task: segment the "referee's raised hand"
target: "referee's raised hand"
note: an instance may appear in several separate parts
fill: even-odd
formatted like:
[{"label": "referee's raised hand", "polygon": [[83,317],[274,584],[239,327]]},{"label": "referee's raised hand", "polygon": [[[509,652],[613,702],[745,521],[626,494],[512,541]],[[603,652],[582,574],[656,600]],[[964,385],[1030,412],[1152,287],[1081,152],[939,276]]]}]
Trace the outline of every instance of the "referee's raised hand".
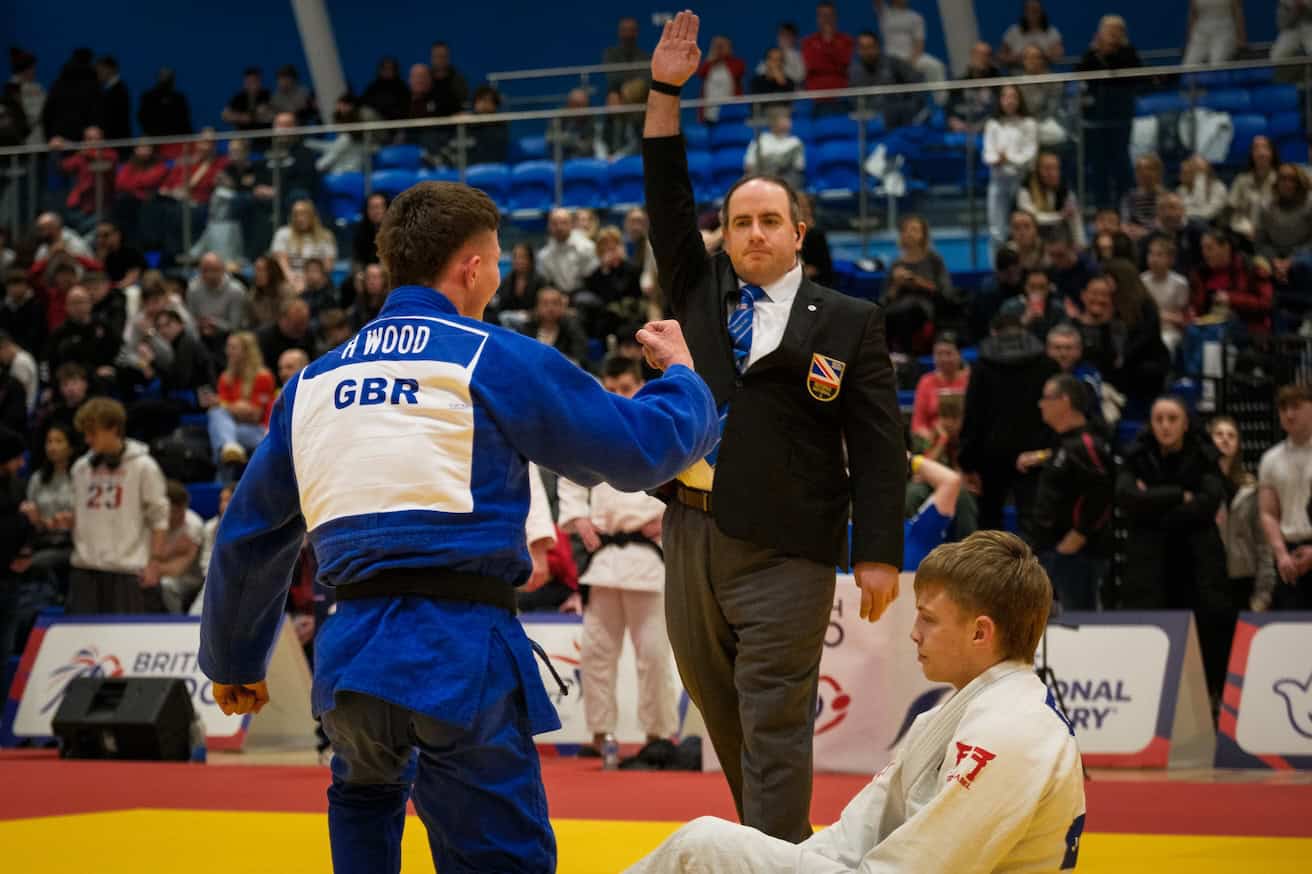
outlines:
[{"label": "referee's raised hand", "polygon": [[699,17],[691,11],[683,10],[665,24],[661,38],[652,55],[651,68],[653,80],[681,87],[697,71],[702,55],[697,45]]}]

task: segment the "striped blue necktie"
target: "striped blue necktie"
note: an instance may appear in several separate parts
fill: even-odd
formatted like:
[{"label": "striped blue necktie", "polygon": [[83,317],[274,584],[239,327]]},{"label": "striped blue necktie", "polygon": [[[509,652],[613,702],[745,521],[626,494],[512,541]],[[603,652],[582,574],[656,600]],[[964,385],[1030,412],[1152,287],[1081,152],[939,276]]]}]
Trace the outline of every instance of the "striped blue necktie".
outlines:
[{"label": "striped blue necktie", "polygon": [[[752,285],[744,285],[741,290],[740,300],[728,319],[728,329],[732,344],[734,361],[737,372],[740,376],[747,368],[751,350],[753,331],[754,304],[765,296],[763,289]],[[719,407],[719,429],[722,436],[727,417],[729,406],[727,401]],[[720,443],[718,440],[706,458],[707,463],[714,467],[717,459]]]}]

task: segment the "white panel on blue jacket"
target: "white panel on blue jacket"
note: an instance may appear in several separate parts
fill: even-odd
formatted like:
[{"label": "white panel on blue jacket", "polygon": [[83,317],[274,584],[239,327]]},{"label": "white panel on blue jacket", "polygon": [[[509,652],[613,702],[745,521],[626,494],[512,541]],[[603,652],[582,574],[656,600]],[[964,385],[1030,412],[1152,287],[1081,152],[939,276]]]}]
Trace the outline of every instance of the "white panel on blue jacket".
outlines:
[{"label": "white panel on blue jacket", "polygon": [[[487,334],[436,319],[431,333],[421,319],[399,319],[395,325],[371,324],[340,351],[340,361],[311,377],[303,371],[292,410],[291,444],[302,509],[309,531],[335,519],[377,512],[378,508],[469,514],[474,508],[471,480],[475,415],[469,386],[479,354],[444,356],[441,349],[423,348],[431,336],[453,331],[464,334],[479,352]],[[444,357],[465,359],[458,361],[431,360]]]}]

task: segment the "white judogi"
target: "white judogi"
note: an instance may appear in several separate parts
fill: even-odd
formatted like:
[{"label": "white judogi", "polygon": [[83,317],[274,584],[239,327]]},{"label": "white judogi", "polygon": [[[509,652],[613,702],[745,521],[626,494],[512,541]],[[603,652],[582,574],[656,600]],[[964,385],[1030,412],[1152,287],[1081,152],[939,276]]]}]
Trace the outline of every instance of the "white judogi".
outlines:
[{"label": "white judogi", "polygon": [[1074,868],[1084,823],[1085,804],[1080,756],[1071,728],[1059,712],[1030,664],[1005,661],[987,671],[937,707],[916,719],[892,762],[848,804],[838,822],[797,846],[739,825],[708,817],[691,822],[630,870],[630,874],[681,872],[688,874],[794,874],[905,874],[953,872],[1053,872]]},{"label": "white judogi", "polygon": [[[639,720],[647,736],[669,737],[677,728],[677,701],[672,681],[671,650],[664,619],[664,566],[660,555],[647,544],[605,545],[594,554],[579,583],[591,586],[588,605],[584,612],[580,659],[584,708],[590,733],[614,733],[617,724],[616,671],[626,627],[634,646],[638,674]],[[603,483],[589,490],[562,478],[558,483],[560,526],[582,518],[589,519],[601,535],[637,532],[664,512],[664,504],[646,493],[625,493]]]}]

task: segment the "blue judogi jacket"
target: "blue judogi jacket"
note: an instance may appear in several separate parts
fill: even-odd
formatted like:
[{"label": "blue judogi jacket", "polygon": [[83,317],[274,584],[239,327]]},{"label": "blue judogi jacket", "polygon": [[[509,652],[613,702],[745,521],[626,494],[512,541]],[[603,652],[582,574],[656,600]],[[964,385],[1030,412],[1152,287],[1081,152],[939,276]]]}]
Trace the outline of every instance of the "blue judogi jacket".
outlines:
[{"label": "blue judogi jacket", "polygon": [[[532,569],[524,537],[529,494],[526,458],[586,486],[605,481],[630,492],[659,486],[710,451],[719,434],[716,407],[706,384],[691,369],[676,365],[629,400],[606,392],[592,377],[538,341],[458,314],[448,299],[430,288],[404,287],[393,290],[378,317],[342,346],[313,362],[287,384],[274,407],[267,436],[254,453],[220,524],[205,587],[199,664],[210,679],[231,685],[262,680],[282,618],[291,570],[307,530],[324,584],[345,586],[391,568],[443,568],[523,583]],[[497,607],[406,597],[342,601],[316,640],[315,714],[331,709],[336,690],[361,691],[455,724],[467,724],[494,685],[523,683],[535,732],[558,726],[520,624]],[[493,676],[490,657],[506,646],[520,676]]]},{"label": "blue judogi jacket", "polygon": [[902,568],[906,572],[914,573],[921,563],[933,550],[946,541],[954,517],[943,515],[934,503],[932,494],[926,500],[918,512],[904,523],[904,556]]}]

